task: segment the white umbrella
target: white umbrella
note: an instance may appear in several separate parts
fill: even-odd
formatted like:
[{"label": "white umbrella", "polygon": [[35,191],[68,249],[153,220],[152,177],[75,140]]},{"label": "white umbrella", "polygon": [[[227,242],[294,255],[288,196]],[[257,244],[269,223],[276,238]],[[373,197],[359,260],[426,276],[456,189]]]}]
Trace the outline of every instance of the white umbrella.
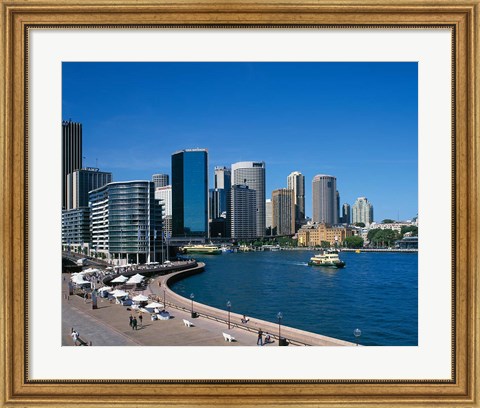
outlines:
[{"label": "white umbrella", "polygon": [[113,288],[109,286],[105,286],[97,290],[100,292],[105,291],[109,291]]},{"label": "white umbrella", "polygon": [[84,280],[82,275],[75,275],[77,276],[73,276],[71,279],[74,283],[79,284],[89,283],[88,281]]},{"label": "white umbrella", "polygon": [[128,277],[121,275],[111,281],[113,283],[125,283],[128,279]]},{"label": "white umbrella", "polygon": [[147,296],[143,295],[138,295],[134,297],[133,296],[132,300],[138,302],[144,302],[149,300]]},{"label": "white umbrella", "polygon": [[122,290],[116,290],[112,292],[109,293],[111,293],[113,297],[123,297],[128,295],[128,293]]},{"label": "white umbrella", "polygon": [[130,278],[126,283],[129,284],[134,284],[141,283],[145,278],[145,277],[137,273],[137,274],[131,277]]},{"label": "white umbrella", "polygon": [[90,273],[99,272],[99,270],[94,268],[89,268],[87,269],[82,271],[82,273]]},{"label": "white umbrella", "polygon": [[163,308],[163,304],[161,304],[157,302],[152,302],[148,304],[144,307],[147,309]]}]

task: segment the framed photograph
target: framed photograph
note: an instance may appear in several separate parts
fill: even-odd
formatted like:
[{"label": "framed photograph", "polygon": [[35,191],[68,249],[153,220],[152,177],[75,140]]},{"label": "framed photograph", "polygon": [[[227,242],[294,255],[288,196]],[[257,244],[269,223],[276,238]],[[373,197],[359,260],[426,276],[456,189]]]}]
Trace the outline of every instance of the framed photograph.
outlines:
[{"label": "framed photograph", "polygon": [[[256,1],[222,3],[210,1],[100,2],[80,4],[67,0],[44,2],[1,1],[2,25],[2,162],[1,295],[2,406],[82,405],[207,406],[425,406],[433,404],[462,407],[479,407],[479,330],[478,287],[479,229],[478,23],[479,1],[348,2]],[[68,226],[84,221],[87,239]],[[206,203],[200,216],[192,211],[194,199]],[[164,190],[171,183],[171,219]],[[146,217],[140,202],[156,210]],[[293,184],[305,179],[301,194]],[[219,181],[228,172],[228,189]],[[89,188],[78,188],[84,175]]]}]

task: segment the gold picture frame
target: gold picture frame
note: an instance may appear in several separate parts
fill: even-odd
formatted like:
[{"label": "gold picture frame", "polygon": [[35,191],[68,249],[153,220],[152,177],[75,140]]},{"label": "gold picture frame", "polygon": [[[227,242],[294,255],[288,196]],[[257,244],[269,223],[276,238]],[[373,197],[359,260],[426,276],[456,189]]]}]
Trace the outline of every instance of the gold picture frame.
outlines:
[{"label": "gold picture frame", "polygon": [[[142,406],[146,407],[197,406],[300,406],[304,407],[387,406],[397,405],[410,406],[480,407],[480,326],[478,274],[480,252],[479,211],[479,149],[480,143],[479,120],[479,34],[480,0],[462,1],[399,0],[393,3],[387,1],[349,0],[316,1],[308,0],[291,0],[281,1],[251,0],[226,2],[193,0],[159,1],[105,0],[78,2],[71,0],[50,0],[10,1],[0,0],[2,28],[0,68],[2,72],[1,133],[0,155],[2,164],[0,197],[1,209],[0,261],[2,274],[0,282],[1,306],[0,348],[1,352],[0,393],[1,407],[68,406]],[[239,26],[282,26],[303,25],[359,27],[450,27],[454,32],[453,98],[454,136],[453,158],[455,171],[452,175],[453,194],[454,257],[453,358],[452,379],[447,381],[308,381],[198,380],[157,382],[153,381],[67,380],[32,381],[28,378],[26,289],[28,284],[27,243],[27,198],[28,175],[26,171],[28,123],[26,119],[26,92],[28,77],[24,62],[28,46],[28,29],[35,26],[106,27],[142,26],[149,25],[210,27],[222,25]]]}]

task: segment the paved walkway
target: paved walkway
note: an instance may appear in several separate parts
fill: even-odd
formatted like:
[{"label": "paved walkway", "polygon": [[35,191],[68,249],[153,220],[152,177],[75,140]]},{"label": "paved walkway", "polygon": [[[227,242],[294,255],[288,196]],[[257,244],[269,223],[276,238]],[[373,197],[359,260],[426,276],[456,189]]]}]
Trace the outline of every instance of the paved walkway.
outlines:
[{"label": "paved walkway", "polygon": [[[91,299],[87,301],[76,295],[68,296],[68,277],[63,283],[62,308],[62,346],[72,346],[73,342],[70,336],[71,329],[75,328],[80,334],[80,338],[94,346],[224,346],[228,347],[247,346],[257,346],[257,331],[260,327],[263,332],[269,332],[273,337],[278,335],[278,325],[252,318],[247,324],[242,324],[240,320],[242,316],[231,313],[230,320],[231,326],[229,330],[227,312],[194,302],[194,311],[200,313],[198,318],[191,319],[191,301],[181,297],[169,289],[166,282],[176,273],[155,278],[146,290],[140,293],[152,297],[158,297],[161,304],[165,295],[167,310],[173,318],[166,320],[151,321],[149,314],[143,313],[143,326],[134,331],[129,325],[129,316],[134,314],[138,318],[139,313],[119,304],[111,303],[106,299],[98,298],[97,309],[92,309]],[[291,328],[282,326],[282,336],[291,339],[291,345],[302,345],[302,342],[309,345],[353,345],[355,344]],[[224,341],[223,332],[233,336],[237,340],[233,342]],[[278,338],[275,338],[267,347],[278,346]],[[183,318],[193,323],[193,327],[186,327]]]}]

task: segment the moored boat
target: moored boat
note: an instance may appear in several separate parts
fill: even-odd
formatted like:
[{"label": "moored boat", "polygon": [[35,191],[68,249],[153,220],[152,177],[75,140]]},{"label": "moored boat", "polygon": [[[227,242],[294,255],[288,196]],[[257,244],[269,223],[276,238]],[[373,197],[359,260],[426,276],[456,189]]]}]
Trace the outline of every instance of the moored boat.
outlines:
[{"label": "moored boat", "polygon": [[334,252],[322,252],[324,253],[317,254],[312,257],[308,263],[311,266],[319,266],[335,268],[341,268],[345,267],[345,263],[339,257],[338,253]]},{"label": "moored boat", "polygon": [[185,253],[210,254],[221,254],[222,250],[218,246],[211,244],[207,244],[203,245],[197,244],[199,245],[187,245],[181,248],[182,252]]}]

